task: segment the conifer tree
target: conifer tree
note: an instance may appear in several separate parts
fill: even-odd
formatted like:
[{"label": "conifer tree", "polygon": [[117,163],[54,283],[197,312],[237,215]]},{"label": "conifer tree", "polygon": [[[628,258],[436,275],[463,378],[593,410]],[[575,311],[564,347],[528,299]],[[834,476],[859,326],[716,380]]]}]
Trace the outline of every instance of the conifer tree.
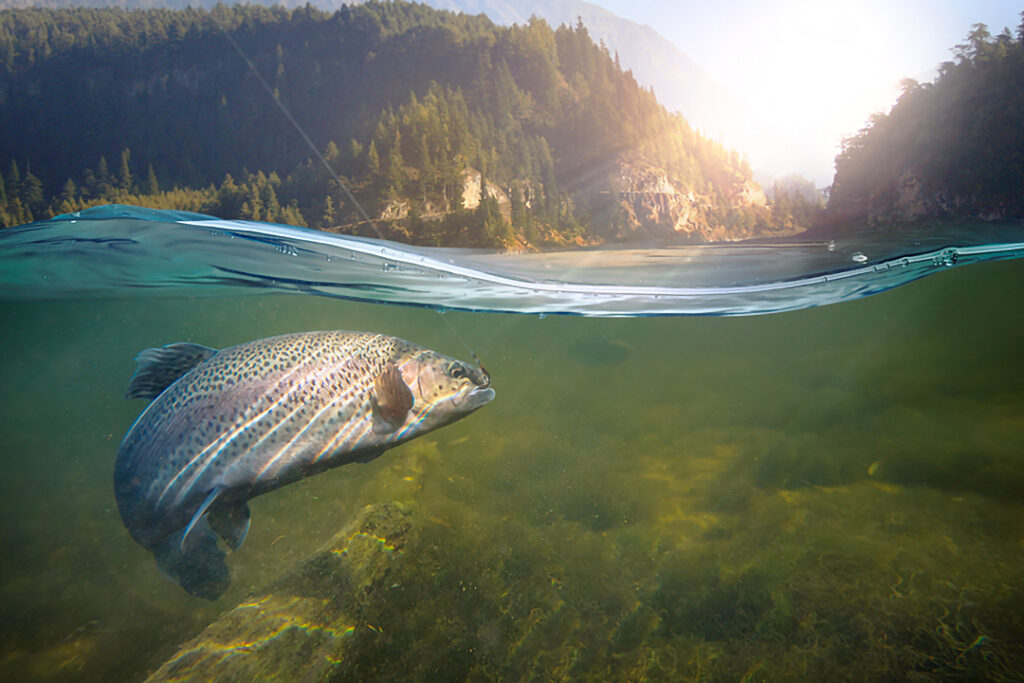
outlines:
[{"label": "conifer tree", "polygon": [[77,188],[74,182],[71,178],[68,178],[63,187],[58,199],[62,202],[73,202],[77,193]]},{"label": "conifer tree", "polygon": [[42,181],[29,170],[22,181],[19,194],[22,201],[27,208],[37,210],[43,207],[44,201]]},{"label": "conifer tree", "polygon": [[16,160],[12,159],[7,174],[6,181],[7,191],[11,197],[18,198],[21,193],[21,174]]},{"label": "conifer tree", "polygon": [[97,186],[95,192],[96,196],[104,196],[108,195],[112,186],[111,177],[105,156],[101,155],[96,170],[96,180]]},{"label": "conifer tree", "polygon": [[157,195],[159,192],[159,184],[153,165],[149,164],[147,171],[147,175],[144,189],[144,193],[148,195]]},{"label": "conifer tree", "polygon": [[335,221],[334,200],[329,193],[325,198],[322,212],[321,225],[326,228],[334,227]]},{"label": "conifer tree", "polygon": [[377,149],[375,140],[371,140],[369,146],[367,153],[367,170],[370,175],[375,178],[379,176],[380,172],[380,157]]},{"label": "conifer tree", "polygon": [[121,151],[119,168],[117,176],[117,180],[118,188],[124,192],[131,192],[133,183],[132,174],[130,168],[130,151],[127,147]]}]

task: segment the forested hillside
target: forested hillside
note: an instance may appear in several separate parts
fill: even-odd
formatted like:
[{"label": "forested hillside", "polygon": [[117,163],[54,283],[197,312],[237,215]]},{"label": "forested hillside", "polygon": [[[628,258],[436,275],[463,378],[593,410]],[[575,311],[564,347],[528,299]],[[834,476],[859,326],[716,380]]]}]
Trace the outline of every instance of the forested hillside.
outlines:
[{"label": "forested hillside", "polygon": [[845,141],[836,163],[836,173],[830,196],[827,219],[832,226],[885,225],[950,216],[1024,218],[1024,20],[1013,35],[1007,30],[993,37],[985,25],[976,24],[964,43],[953,49],[954,60],[941,65],[937,79],[932,84],[904,80],[902,96],[887,115],[877,114],[860,133]]},{"label": "forested hillside", "polygon": [[[351,191],[386,235],[420,243],[508,246],[537,246],[633,238],[734,239],[793,229],[793,215],[773,215],[744,161],[666,111],[582,26],[552,28],[540,20],[509,28],[495,26],[485,18],[451,14],[404,2],[372,2],[328,14],[309,7],[292,10],[254,6],[219,6],[211,10],[28,9],[0,11],[0,221],[8,225],[112,201],[352,231],[370,230],[345,188]],[[330,173],[315,156],[303,132],[331,167]]]}]

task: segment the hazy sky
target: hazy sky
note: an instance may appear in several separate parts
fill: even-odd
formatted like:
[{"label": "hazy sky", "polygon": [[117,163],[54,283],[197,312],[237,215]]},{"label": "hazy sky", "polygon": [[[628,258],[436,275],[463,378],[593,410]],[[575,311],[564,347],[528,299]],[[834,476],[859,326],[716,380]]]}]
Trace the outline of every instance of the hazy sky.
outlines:
[{"label": "hazy sky", "polygon": [[[724,141],[746,151],[754,168],[777,174],[792,170],[815,180],[819,186],[831,183],[833,164],[842,137],[858,131],[874,111],[887,111],[896,97],[901,77],[931,80],[939,63],[951,59],[950,48],[962,41],[975,22],[985,23],[994,35],[1008,25],[1012,32],[1019,24],[1024,2],[1004,0],[714,0],[589,0],[623,17],[655,28],[745,102],[750,111],[751,129],[727,133]],[[716,137],[720,131],[706,131]]]}]

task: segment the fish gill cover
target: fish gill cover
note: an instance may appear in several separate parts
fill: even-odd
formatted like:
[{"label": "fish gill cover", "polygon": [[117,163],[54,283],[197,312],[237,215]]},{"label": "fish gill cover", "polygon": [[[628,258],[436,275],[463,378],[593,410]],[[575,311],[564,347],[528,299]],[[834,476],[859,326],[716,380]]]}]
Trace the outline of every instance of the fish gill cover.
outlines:
[{"label": "fish gill cover", "polygon": [[284,225],[223,219],[191,213],[111,205],[84,210],[0,232],[0,298],[56,298],[77,296],[232,295],[251,293],[301,293],[361,301],[478,311],[618,317],[668,315],[745,315],[778,312],[851,300],[878,293],[957,265],[1024,256],[1024,224],[1020,221],[960,221],[894,235],[863,235],[818,241],[796,238],[735,243],[660,247],[625,247],[519,254],[474,249],[415,247],[382,240],[341,235]]}]

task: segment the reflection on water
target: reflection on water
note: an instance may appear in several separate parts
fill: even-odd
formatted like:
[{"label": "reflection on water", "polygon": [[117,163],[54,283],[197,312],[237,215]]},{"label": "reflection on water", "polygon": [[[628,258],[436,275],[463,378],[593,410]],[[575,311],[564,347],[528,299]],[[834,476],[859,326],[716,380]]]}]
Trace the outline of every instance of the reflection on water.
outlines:
[{"label": "reflection on water", "polygon": [[[1024,667],[1024,572],[1024,459],[1024,321],[1018,313],[1024,262],[1012,261],[952,270],[879,296],[846,304],[753,318],[600,319],[447,313],[298,297],[67,300],[0,303],[4,388],[0,402],[0,440],[4,445],[0,587],[4,609],[0,675],[5,680],[134,680],[159,667],[184,641],[318,547],[369,503],[396,500],[410,507],[414,527],[391,581],[354,630],[355,653],[334,670],[341,679],[553,678],[750,680],[863,678],[1012,680]],[[254,524],[245,546],[231,558],[232,586],[217,604],[192,599],[157,573],[151,555],[131,541],[119,520],[111,487],[116,444],[144,405],[121,398],[139,348],[183,339],[219,347],[293,330],[360,329],[390,333],[460,357],[471,346],[492,373],[498,399],[466,420],[395,449],[371,464],[342,467],[252,501]]]}]

